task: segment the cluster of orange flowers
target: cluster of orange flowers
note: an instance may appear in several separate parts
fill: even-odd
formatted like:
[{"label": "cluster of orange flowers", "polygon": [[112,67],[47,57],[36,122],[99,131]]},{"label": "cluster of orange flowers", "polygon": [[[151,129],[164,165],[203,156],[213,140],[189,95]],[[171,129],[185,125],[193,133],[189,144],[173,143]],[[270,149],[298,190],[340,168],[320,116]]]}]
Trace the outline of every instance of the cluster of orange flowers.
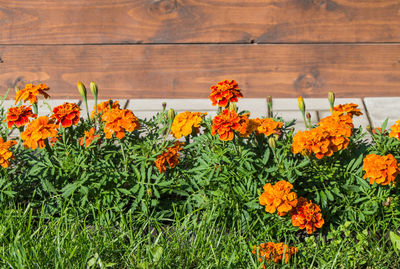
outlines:
[{"label": "cluster of orange flowers", "polygon": [[132,132],[132,131],[140,129],[140,124],[138,118],[134,115],[132,111],[128,109],[113,108],[108,110],[102,114],[102,119],[105,123],[104,128],[104,132],[107,139],[110,139],[114,133],[117,138],[121,139],[125,137],[125,131]]},{"label": "cluster of orange flowers", "polygon": [[37,149],[37,147],[41,148],[45,147],[45,140],[48,138],[57,138],[57,130],[59,126],[55,124],[53,120],[46,116],[41,116],[36,119],[27,125],[26,130],[20,134],[23,141],[23,145],[27,148]]},{"label": "cluster of orange flowers", "polygon": [[[257,247],[258,249],[259,253],[258,259],[260,263],[263,262],[262,257],[268,262],[272,261],[276,263],[281,263],[284,257],[284,261],[286,265],[287,264],[292,256],[298,251],[297,247],[291,247],[282,243],[277,243],[270,242],[266,243],[261,243],[259,247],[255,246],[254,245],[252,253],[257,255]],[[265,264],[264,267],[265,269]]]},{"label": "cluster of orange flowers", "polygon": [[179,158],[178,160],[179,155],[179,151],[182,150],[182,145],[183,147],[184,143],[177,141],[176,141],[172,147],[168,147],[163,153],[156,158],[155,162],[154,162],[160,173],[165,172],[166,172],[167,167],[166,166],[168,163],[169,167],[174,168],[179,162]]},{"label": "cluster of orange flowers", "polygon": [[324,222],[321,211],[320,207],[303,197],[298,198],[298,205],[291,212],[292,225],[298,227],[302,229],[306,228],[307,233],[310,234],[314,232],[316,228],[320,228],[323,226]]},{"label": "cluster of orange flowers", "polygon": [[35,85],[31,84],[27,84],[24,88],[25,89],[20,90],[16,93],[15,104],[16,104],[21,100],[25,101],[24,102],[28,101],[32,104],[38,103],[37,102],[37,95],[41,94],[42,96],[43,94],[44,98],[48,98],[50,96],[45,92],[49,90],[48,86],[44,84]]},{"label": "cluster of orange flowers", "polygon": [[349,137],[351,136],[353,127],[352,119],[353,115],[357,116],[362,115],[361,111],[357,109],[357,105],[351,103],[349,104],[341,105],[334,107],[332,115],[320,120],[318,127],[304,132],[300,131],[294,135],[293,139],[292,150],[294,154],[300,153],[304,155],[308,155],[315,154],[316,158],[320,159],[326,156],[330,156],[334,153],[347,147],[349,142]]},{"label": "cluster of orange flowers", "polygon": [[9,108],[5,121],[10,129],[15,125],[17,128],[21,127],[25,125],[29,122],[29,118],[35,118],[38,116],[32,112],[31,108],[24,105],[19,106],[21,107],[13,107]]},{"label": "cluster of orange flowers", "polygon": [[383,185],[387,185],[395,181],[396,177],[400,172],[400,167],[393,155],[389,154],[384,156],[380,156],[375,154],[368,154],[363,160],[363,169],[365,172],[364,179],[369,178],[370,185],[375,183]]},{"label": "cluster of orange flowers", "polygon": [[264,191],[259,198],[260,205],[265,205],[265,211],[269,213],[275,213],[276,210],[279,216],[283,216],[293,209],[297,204],[297,195],[295,192],[291,192],[293,185],[288,182],[284,180],[282,180],[273,185],[268,183],[263,186]]},{"label": "cluster of orange flowers", "polygon": [[213,106],[217,105],[220,107],[225,107],[231,102],[238,102],[238,98],[239,98],[243,97],[242,93],[241,93],[237,83],[235,80],[229,81],[230,80],[225,80],[220,82],[216,85],[211,86],[211,93],[209,97],[210,97]]},{"label": "cluster of orange flowers", "polygon": [[[89,131],[84,131],[84,137],[83,137],[79,139],[79,143],[82,147],[84,143],[85,145],[85,147],[89,147],[91,143],[95,140],[100,138],[100,135],[95,135],[95,128],[92,127]],[[100,140],[97,141],[100,142]]]},{"label": "cluster of orange flowers", "polygon": [[13,140],[7,141],[5,142],[0,136],[0,164],[3,168],[7,168],[10,164],[9,159],[11,159],[13,158],[13,154],[12,153],[9,149],[10,148],[17,143],[17,142]]},{"label": "cluster of orange flowers", "polygon": [[212,128],[211,133],[213,136],[218,133],[220,140],[226,141],[233,140],[234,136],[234,131],[238,131],[241,135],[246,133],[247,127],[249,121],[248,114],[244,115],[239,115],[233,110],[224,109],[221,114],[214,117],[212,123]]},{"label": "cluster of orange flowers", "polygon": [[397,120],[393,126],[391,126],[391,132],[389,133],[389,137],[396,138],[400,140],[400,120]]},{"label": "cluster of orange flowers", "polygon": [[208,113],[194,112],[190,112],[186,111],[186,112],[181,113],[176,116],[175,117],[171,127],[171,132],[175,138],[179,139],[183,136],[187,136],[191,134],[193,131],[197,132],[199,131],[200,123],[201,123],[203,118]]},{"label": "cluster of orange flowers", "polygon": [[54,107],[53,112],[52,119],[56,120],[56,124],[60,124],[65,128],[73,126],[71,125],[75,125],[79,122],[80,116],[80,109],[78,105],[74,103],[70,103],[66,102],[62,105],[61,105]]}]

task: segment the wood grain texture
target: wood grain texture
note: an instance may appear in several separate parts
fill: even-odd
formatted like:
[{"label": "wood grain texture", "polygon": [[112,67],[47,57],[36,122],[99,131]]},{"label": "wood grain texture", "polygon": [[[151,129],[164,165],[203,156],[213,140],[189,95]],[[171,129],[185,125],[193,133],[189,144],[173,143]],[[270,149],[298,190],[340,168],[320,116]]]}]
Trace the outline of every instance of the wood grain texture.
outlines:
[{"label": "wood grain texture", "polygon": [[335,42],[400,42],[400,0],[394,0],[225,0],[57,0],[0,0],[0,44],[62,44],[145,43],[296,43]]},{"label": "wood grain texture", "polygon": [[75,83],[80,80],[87,84],[91,81],[96,81],[100,89],[100,98],[208,98],[210,86],[224,79],[236,79],[243,91],[245,97],[261,98],[270,95],[277,97],[325,97],[330,90],[334,90],[339,97],[390,96],[400,96],[400,45],[386,44],[384,45],[117,45],[103,46],[99,45],[77,46],[0,46],[0,89],[3,94],[8,87],[21,86],[30,82],[43,82],[51,86],[51,95],[55,98],[79,98]]}]

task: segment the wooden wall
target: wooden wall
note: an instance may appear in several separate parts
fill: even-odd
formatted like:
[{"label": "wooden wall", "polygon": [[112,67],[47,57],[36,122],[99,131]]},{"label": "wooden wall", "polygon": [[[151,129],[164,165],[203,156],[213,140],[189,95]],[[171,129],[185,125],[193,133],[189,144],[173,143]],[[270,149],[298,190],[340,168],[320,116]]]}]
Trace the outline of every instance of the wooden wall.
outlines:
[{"label": "wooden wall", "polygon": [[149,0],[0,0],[0,88],[3,93],[8,87],[21,86],[30,82],[44,82],[50,86],[52,98],[77,98],[76,81],[96,81],[99,85],[101,98],[208,98],[210,86],[223,79],[236,79],[246,97],[265,97],[269,95],[276,97],[325,97],[328,91],[334,90],[338,97],[400,96],[400,0]]}]

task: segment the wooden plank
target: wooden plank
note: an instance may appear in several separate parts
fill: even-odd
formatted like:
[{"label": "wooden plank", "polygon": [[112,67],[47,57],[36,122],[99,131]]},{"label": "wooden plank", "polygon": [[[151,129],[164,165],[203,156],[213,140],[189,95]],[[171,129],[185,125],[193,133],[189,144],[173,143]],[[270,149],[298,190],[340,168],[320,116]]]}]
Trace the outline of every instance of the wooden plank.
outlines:
[{"label": "wooden plank", "polygon": [[16,1],[0,0],[0,44],[82,44],[121,43],[281,43],[340,42],[400,42],[400,1],[396,0],[248,0],[79,0],[20,0]]},{"label": "wooden plank", "polygon": [[107,46],[97,45],[77,46],[73,45],[59,46],[0,46],[1,61],[0,66],[0,88],[3,93],[6,88],[31,82],[44,82],[51,87],[51,95],[55,98],[77,98],[76,81],[87,83],[93,80],[99,84],[101,98],[208,98],[210,86],[224,79],[235,79],[243,90],[244,96],[250,98],[261,98],[270,95],[277,97],[325,97],[330,90],[334,90],[338,97],[388,96],[398,96],[400,79],[400,45],[388,44],[384,45],[113,45]]}]

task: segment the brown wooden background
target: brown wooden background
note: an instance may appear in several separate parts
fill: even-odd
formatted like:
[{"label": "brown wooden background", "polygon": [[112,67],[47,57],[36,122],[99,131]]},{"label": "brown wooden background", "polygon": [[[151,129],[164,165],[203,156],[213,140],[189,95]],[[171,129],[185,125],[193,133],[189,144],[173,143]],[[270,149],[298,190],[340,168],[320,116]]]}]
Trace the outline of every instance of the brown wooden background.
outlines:
[{"label": "brown wooden background", "polygon": [[269,95],[276,97],[325,97],[329,90],[334,90],[338,97],[400,96],[400,0],[149,0],[0,0],[0,88],[3,93],[8,87],[21,86],[30,82],[44,82],[50,86],[52,98],[77,98],[76,81],[96,81],[99,85],[101,98],[208,98],[210,86],[224,79],[236,79],[246,97],[265,97]]}]

